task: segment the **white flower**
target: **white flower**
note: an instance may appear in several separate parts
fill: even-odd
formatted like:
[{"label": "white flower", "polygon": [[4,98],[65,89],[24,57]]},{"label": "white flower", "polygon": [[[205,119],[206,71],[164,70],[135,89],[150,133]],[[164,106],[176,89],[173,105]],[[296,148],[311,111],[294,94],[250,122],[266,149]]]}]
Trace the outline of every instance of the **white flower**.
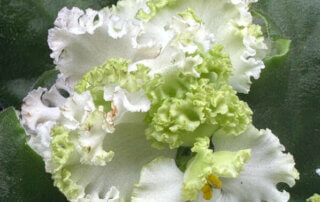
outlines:
[{"label": "white flower", "polygon": [[[55,185],[71,201],[164,201],[169,202],[210,199],[214,201],[288,201],[289,193],[277,191],[276,184],[282,181],[292,186],[298,177],[292,156],[283,153],[284,149],[277,138],[268,130],[259,131],[250,125],[252,113],[248,105],[237,97],[237,92],[248,93],[252,77],[257,79],[264,65],[262,61],[266,49],[260,27],[252,24],[252,17],[248,9],[252,1],[244,0],[122,0],[116,6],[98,11],[62,8],[55,22],[55,27],[49,30],[48,42],[54,62],[61,73],[55,85],[48,90],[41,88],[31,91],[24,100],[21,113],[22,123],[31,137],[28,143],[45,161],[47,172],[51,173]],[[190,148],[193,153],[184,173],[175,165],[176,149],[182,146]],[[66,97],[62,95],[61,88],[68,93]],[[214,151],[210,145],[211,141],[214,145]]]},{"label": "white flower", "polygon": [[[214,135],[212,139],[216,153],[223,151],[237,151],[245,149],[251,149],[251,157],[248,163],[243,166],[237,177],[219,177],[218,181],[214,181],[216,184],[219,180],[222,185],[218,188],[213,188],[215,184],[211,182],[209,176],[207,183],[211,183],[209,187],[212,187],[208,192],[203,193],[199,190],[205,185],[198,187],[199,195],[195,201],[205,201],[203,197],[213,194],[209,201],[221,202],[268,201],[289,201],[289,193],[277,190],[276,185],[281,182],[286,183],[291,186],[295,185],[295,180],[299,179],[299,175],[294,167],[294,161],[292,155],[284,153],[284,147],[279,143],[279,139],[268,130],[257,130],[251,125],[246,132],[238,136],[232,136]],[[133,197],[133,201],[147,201],[151,198],[151,201],[185,201],[182,197],[182,185],[187,173],[183,174],[175,165],[172,160],[165,158],[160,158],[145,166],[142,171],[139,183],[135,187]],[[200,167],[198,167],[198,174],[205,171]],[[202,189],[204,191],[207,189]]]}]

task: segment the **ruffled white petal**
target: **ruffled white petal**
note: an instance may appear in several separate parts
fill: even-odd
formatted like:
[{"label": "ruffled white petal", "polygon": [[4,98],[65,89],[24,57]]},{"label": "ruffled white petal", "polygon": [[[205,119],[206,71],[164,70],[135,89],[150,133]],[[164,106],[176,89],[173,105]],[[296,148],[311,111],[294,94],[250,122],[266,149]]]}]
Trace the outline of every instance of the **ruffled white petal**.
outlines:
[{"label": "ruffled white petal", "polygon": [[[284,147],[279,143],[279,139],[268,130],[258,130],[251,125],[246,132],[238,136],[215,135],[213,138],[215,151],[235,151],[252,148],[251,158],[248,163],[244,165],[243,170],[237,178],[226,178],[220,177],[222,184],[222,189],[213,189],[213,198],[209,201],[216,202],[237,202],[260,201],[284,202],[289,200],[289,194],[285,191],[279,191],[276,186],[280,182],[286,183],[290,186],[295,185],[295,180],[299,178],[299,174],[294,167],[294,161],[292,155],[284,153]],[[150,165],[151,169],[146,169],[142,173],[139,185],[135,190],[135,197],[137,192],[142,201],[144,195],[152,195],[158,191],[161,193],[169,193],[168,196],[174,196],[181,195],[181,189],[176,189],[176,193],[171,193],[172,189],[166,187],[167,181],[171,182],[172,176],[180,176],[181,172],[173,162],[168,169],[169,176],[164,176],[160,171],[161,165],[156,162]],[[197,201],[205,202],[200,192]],[[159,184],[155,184],[153,179],[158,179]],[[167,202],[174,202],[175,200],[166,199]],[[178,182],[172,182],[174,185]],[[159,169],[153,168],[157,166]]]},{"label": "ruffled white petal", "polygon": [[95,110],[95,106],[92,99],[91,95],[89,91],[87,91],[80,95],[76,93],[75,92],[73,96],[69,98],[63,106],[61,106],[61,112],[63,116],[62,121],[63,119],[64,126],[69,129],[75,129],[79,127],[81,123],[83,123],[87,117],[89,113],[94,111]]},{"label": "ruffled white petal", "polygon": [[[107,113],[100,109],[96,109],[93,103],[89,90],[81,94],[74,93],[61,108],[62,114],[57,123],[70,130],[67,135],[68,146],[62,146],[69,149],[66,154],[66,161],[62,164],[58,164],[53,161],[57,157],[51,156],[51,162],[46,162],[48,169],[62,185],[60,187],[62,192],[69,193],[67,187],[64,191],[63,179],[67,177],[57,171],[70,173],[67,179],[74,184],[71,186],[78,189],[79,193],[68,199],[76,201],[87,201],[99,199],[106,201],[111,194],[117,199],[124,201],[129,200],[134,184],[138,182],[140,170],[147,163],[159,156],[166,156],[171,158],[175,156],[176,151],[167,149],[161,150],[154,149],[146,139],[144,132],[147,125],[142,121],[145,115],[144,111],[148,110],[150,104],[148,100],[142,92],[131,93],[117,86],[111,85],[105,91],[105,98],[110,99],[116,109]],[[60,155],[58,147],[56,154]],[[55,146],[59,147],[58,142]]]},{"label": "ruffled white petal", "polygon": [[[113,109],[116,114],[115,121],[115,125],[117,125],[121,123],[127,123],[134,122],[143,121],[144,116],[140,116],[135,113],[131,113],[133,112],[147,112],[150,108],[150,102],[143,91],[141,90],[137,92],[129,92],[126,90],[116,85],[110,85],[104,88],[104,99],[107,101],[112,101],[113,107]],[[144,114],[140,113],[140,115]],[[140,117],[140,119],[136,118]],[[136,117],[131,117],[134,116]]]},{"label": "ruffled white petal", "polygon": [[[227,202],[232,201],[236,202],[255,201],[264,201],[283,202],[289,200],[289,194],[285,191],[279,191],[276,186],[278,183],[283,182],[291,186],[295,185],[295,180],[299,178],[299,174],[294,167],[295,164],[292,155],[284,153],[285,147],[279,143],[279,139],[268,130],[258,130],[251,125],[246,132],[238,136],[231,136],[219,135],[213,136],[213,142],[215,147],[215,151],[221,151],[225,150],[234,151],[250,148],[252,149],[251,158],[247,164],[245,164],[243,170],[238,178],[219,178],[222,182],[222,189],[213,191],[214,195],[211,201]],[[199,201],[203,201],[201,194],[199,196]]]},{"label": "ruffled white petal", "polygon": [[119,190],[115,187],[111,187],[108,192],[100,194],[98,193],[94,193],[90,195],[88,195],[84,198],[77,200],[80,202],[116,202],[120,201],[120,194]]},{"label": "ruffled white petal", "polygon": [[[214,35],[217,43],[223,45],[226,51],[230,56],[234,70],[234,74],[230,79],[230,83],[236,91],[243,93],[248,93],[251,85],[251,77],[259,78],[260,73],[264,66],[262,59],[265,55],[267,47],[264,43],[248,30],[252,24],[252,17],[249,11],[249,4],[257,1],[252,0],[214,0],[210,1],[206,0],[179,0],[172,6],[160,8],[152,19],[143,24],[146,37],[141,36],[144,42],[148,39],[159,42],[163,48],[165,47],[170,38],[165,28],[172,16],[174,16],[178,13],[182,12],[188,8],[195,9],[197,15],[203,20],[204,24]],[[146,5],[147,0],[124,0],[118,2],[117,8],[114,8],[113,11],[128,19],[135,18],[140,8],[146,13],[150,13],[150,9]]]},{"label": "ruffled white petal", "polygon": [[45,105],[42,101],[42,95],[48,90],[40,87],[39,88],[28,93],[28,94],[23,100],[23,102],[21,110],[22,120],[22,124],[28,127],[31,131],[35,131],[37,126],[42,123],[44,123],[48,121],[54,121],[58,119],[60,115],[60,111],[59,108],[55,107],[49,107]]},{"label": "ruffled white petal", "polygon": [[28,132],[27,131],[27,135],[30,135],[30,138],[28,142],[27,142],[30,147],[38,154],[43,157],[44,161],[48,161],[49,158],[50,160],[51,153],[49,149],[51,140],[53,138],[50,136],[50,132],[51,128],[57,123],[54,121],[48,121],[37,125],[36,130],[37,131],[32,133]]},{"label": "ruffled white petal", "polygon": [[173,159],[165,158],[160,157],[154,160],[143,167],[141,173],[139,183],[135,185],[132,196],[132,202],[179,202],[183,201],[181,193],[183,177],[183,173],[178,169]]},{"label": "ruffled white petal", "polygon": [[63,73],[66,78],[69,78],[68,82],[72,86],[89,70],[93,67],[103,64],[108,58],[123,58],[135,61],[140,58],[148,58],[156,56],[160,50],[152,44],[138,45],[137,38],[142,29],[139,23],[135,23],[130,20],[124,20],[116,14],[112,14],[106,9],[99,11],[95,11],[91,9],[84,11],[74,7],[71,10],[64,8],[60,11],[55,22],[55,27],[49,30],[48,42],[49,46],[52,51],[51,55],[58,69]]},{"label": "ruffled white petal", "polygon": [[212,48],[214,40],[213,34],[210,34],[202,24],[194,19],[185,19],[180,16],[173,16],[172,18],[165,27],[165,31],[164,35],[168,36],[168,41],[166,42],[161,41],[163,48],[160,54],[157,58],[139,61],[131,66],[139,64],[143,64],[152,69],[148,75],[152,76],[176,69],[181,69],[185,74],[189,74],[198,77],[199,73],[195,69],[195,67],[202,63],[203,59],[199,55],[193,56],[187,56],[187,54],[193,54],[200,46],[206,51]]},{"label": "ruffled white petal", "polygon": [[[72,96],[73,92],[72,88],[67,84],[67,82],[62,74],[59,74],[55,84],[45,93],[44,93],[42,97],[42,101],[45,105],[50,106],[54,106],[58,107],[63,105],[68,97],[71,96]],[[60,94],[62,93],[65,93],[65,95]]]},{"label": "ruffled white petal", "polygon": [[59,107],[63,105],[66,101],[68,99],[61,95],[60,90],[63,89],[66,93],[70,94],[72,93],[70,87],[66,83],[61,74],[59,74],[55,84],[48,90],[40,87],[28,93],[28,95],[23,99],[23,103],[21,107],[21,123],[30,137],[28,144],[30,147],[47,161],[50,157],[51,154],[49,149],[51,138],[50,134],[51,128],[55,125],[57,120],[60,118],[61,114]]},{"label": "ruffled white petal", "polygon": [[103,149],[107,151],[114,151],[114,158],[104,166],[98,166],[82,164],[78,161],[74,161],[71,159],[67,167],[71,174],[70,179],[83,188],[83,192],[77,197],[79,199],[94,195],[100,195],[109,191],[110,187],[116,187],[120,193],[120,199],[126,201],[130,198],[132,191],[133,185],[138,182],[141,168],[147,163],[159,156],[175,157],[175,150],[161,150],[153,149],[145,138],[144,131],[146,127],[144,124],[136,124],[121,124],[117,126],[114,133],[106,135],[103,141]]}]

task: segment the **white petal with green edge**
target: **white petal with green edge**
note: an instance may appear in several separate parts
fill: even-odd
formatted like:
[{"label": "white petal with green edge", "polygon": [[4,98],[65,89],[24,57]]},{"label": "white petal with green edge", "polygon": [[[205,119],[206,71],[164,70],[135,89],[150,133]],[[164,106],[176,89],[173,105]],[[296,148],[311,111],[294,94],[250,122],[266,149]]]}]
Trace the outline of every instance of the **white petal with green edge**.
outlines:
[{"label": "white petal with green edge", "polygon": [[[118,112],[115,112],[110,122],[108,113],[98,109],[91,111],[85,109],[85,106],[92,102],[91,94],[87,91],[79,95],[75,93],[74,96],[69,98],[70,102],[79,107],[61,107],[72,110],[68,112],[68,120],[64,116],[58,121],[59,125],[55,127],[52,133],[53,137],[51,144],[52,161],[48,163],[51,167],[50,171],[53,175],[54,183],[66,196],[69,200],[76,201],[104,200],[105,201],[117,198],[124,201],[129,200],[134,184],[138,182],[140,170],[147,163],[159,156],[166,156],[171,158],[175,156],[175,150],[158,150],[151,147],[149,142],[146,140],[144,132],[146,125],[141,118],[146,114],[141,112],[129,112],[130,108],[134,109],[139,108],[140,102],[135,102],[139,97],[140,93],[127,95],[127,99],[131,105],[125,115],[121,119],[128,116],[132,119],[130,122],[120,120],[117,125],[113,125],[112,119],[117,119]],[[70,120],[76,120],[77,124],[73,127],[69,127]],[[70,105],[68,100],[65,105]]]},{"label": "white petal with green edge", "polygon": [[55,27],[49,30],[48,42],[49,46],[52,51],[51,56],[58,68],[65,76],[72,87],[85,73],[93,67],[103,64],[107,59],[117,57],[128,59],[134,61],[141,59],[152,58],[158,54],[159,48],[154,46],[152,43],[142,45],[137,43],[137,38],[142,29],[139,23],[135,23],[131,20],[125,20],[116,14],[111,14],[109,10],[105,9],[100,11],[95,11],[91,9],[83,11],[75,7],[70,10],[66,8],[61,9],[55,22]]},{"label": "white petal with green edge", "polygon": [[117,7],[114,7],[113,12],[117,13],[122,16],[131,19],[134,17],[149,22],[143,24],[146,37],[141,36],[140,38],[145,38],[160,42],[163,48],[170,39],[166,32],[165,27],[172,17],[184,11],[188,8],[194,9],[197,16],[203,20],[205,26],[214,34],[216,42],[224,46],[226,52],[230,55],[234,70],[234,74],[229,81],[235,90],[242,93],[248,93],[250,88],[251,81],[251,77],[258,79],[261,71],[264,67],[262,60],[265,54],[267,47],[263,42],[263,38],[260,37],[261,33],[260,28],[252,24],[252,17],[249,11],[249,4],[257,1],[237,0],[166,0],[162,1],[146,0],[124,0],[118,2]]},{"label": "white petal with green edge", "polygon": [[[251,125],[246,132],[238,136],[233,136],[217,135],[212,138],[215,147],[215,151],[225,151],[223,150],[236,151],[241,149],[252,148],[251,157],[248,163],[244,165],[243,170],[237,178],[220,178],[222,185],[222,190],[214,189],[212,201],[226,202],[233,201],[237,202],[254,201],[266,201],[283,202],[289,200],[289,194],[285,191],[279,191],[276,186],[278,183],[282,182],[286,183],[290,186],[294,185],[296,179],[299,179],[299,175],[297,171],[294,167],[295,163],[293,157],[289,154],[284,153],[285,148],[280,143],[278,138],[268,130],[258,130],[253,126]],[[202,198],[202,194],[199,194],[198,201],[204,201]]]},{"label": "white petal with green edge", "polygon": [[[132,191],[133,185],[138,182],[140,171],[143,166],[155,158],[162,155],[170,157],[174,157],[175,153],[174,151],[153,149],[150,144],[146,139],[144,133],[145,126],[142,124],[126,124],[122,125],[118,125],[114,133],[106,135],[103,142],[103,148],[107,151],[113,151],[114,153],[113,159],[104,166],[96,166],[83,164],[73,159],[66,163],[65,169],[70,172],[70,180],[76,183],[76,185],[81,187],[80,191],[73,199],[79,199],[91,195],[99,195],[102,199],[106,199],[104,194],[108,192],[113,185],[119,190],[121,199],[128,200]],[[68,196],[66,190],[65,191],[61,185],[60,190]]]},{"label": "white petal with green edge", "polygon": [[149,75],[153,76],[155,74],[162,73],[166,71],[171,71],[176,68],[182,69],[185,74],[190,74],[199,77],[199,72],[195,71],[195,67],[202,63],[203,59],[198,55],[192,56],[186,54],[193,54],[200,47],[207,51],[212,48],[214,39],[213,34],[210,34],[203,25],[197,18],[194,14],[194,11],[191,9],[187,9],[187,10],[177,15],[172,17],[172,18],[165,27],[166,35],[170,36],[171,38],[164,46],[160,54],[157,58],[139,61],[135,64],[143,64],[152,69],[149,74]]},{"label": "white petal with green edge", "polygon": [[142,169],[140,176],[139,183],[135,185],[132,196],[132,202],[160,202],[164,201],[169,202],[180,202],[184,201],[181,196],[181,191],[183,178],[183,174],[177,167],[175,163],[174,159],[160,157],[145,165]]},{"label": "white petal with green edge", "polygon": [[24,98],[23,103],[21,107],[21,123],[26,130],[26,134],[30,136],[27,144],[47,162],[50,158],[51,154],[49,148],[51,139],[50,132],[51,128],[55,125],[57,120],[60,118],[61,114],[59,107],[65,103],[67,99],[59,92],[62,90],[66,92],[67,94],[71,94],[71,90],[66,83],[61,74],[59,74],[55,84],[48,90],[40,87],[28,93],[28,95]]}]

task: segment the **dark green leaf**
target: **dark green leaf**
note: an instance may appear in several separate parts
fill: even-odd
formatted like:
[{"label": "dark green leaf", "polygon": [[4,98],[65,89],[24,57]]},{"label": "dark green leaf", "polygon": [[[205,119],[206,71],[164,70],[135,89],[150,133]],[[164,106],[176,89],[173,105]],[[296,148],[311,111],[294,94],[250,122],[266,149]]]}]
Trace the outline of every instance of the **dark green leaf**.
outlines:
[{"label": "dark green leaf", "polygon": [[88,8],[99,9],[109,5],[114,4],[117,0],[0,0],[0,76],[0,106],[12,106],[19,107],[22,99],[27,93],[38,76],[39,76],[45,71],[54,68],[53,61],[49,56],[50,52],[47,42],[48,29],[53,27],[53,23],[60,9],[65,6],[70,8],[74,6],[79,7],[83,9]]},{"label": "dark green leaf", "polygon": [[188,163],[191,158],[194,157],[195,153],[192,153],[190,147],[179,147],[177,151],[177,152],[176,156],[175,161],[179,169],[183,172],[185,171]]},{"label": "dark green leaf", "polygon": [[272,129],[274,133],[278,135],[281,141],[286,147],[287,151],[293,154],[297,164],[297,168],[300,172],[300,179],[294,187],[289,190],[292,196],[292,201],[303,201],[314,193],[320,191],[320,176],[316,174],[315,170],[320,167],[320,102],[320,14],[320,1],[316,0],[262,0],[253,8],[273,20],[285,35],[285,38],[292,39],[291,49],[286,62],[282,68],[272,65],[267,67],[262,73],[261,78],[253,83],[252,88],[249,95],[243,96],[249,103],[254,112],[253,119],[255,125],[259,128],[268,128]]},{"label": "dark green leaf", "polygon": [[57,78],[59,71],[55,69],[53,69],[45,72],[40,76],[32,86],[30,90],[35,89],[39,87],[41,87],[49,89],[55,82]]},{"label": "dark green leaf", "polygon": [[[274,40],[278,39],[282,37],[282,33],[280,29],[272,19],[267,16],[264,15],[255,9],[255,7],[251,8],[251,14],[253,15],[255,23],[262,25],[263,32],[264,32],[266,37],[272,40]],[[263,21],[258,21],[261,19]]]},{"label": "dark green leaf", "polygon": [[15,105],[15,103],[19,104],[19,105],[15,107],[20,110],[20,103],[27,93],[33,89],[40,87],[46,88],[48,89],[55,83],[58,73],[58,71],[54,69],[51,70],[45,71],[34,83],[32,78],[30,81],[29,81],[25,79],[19,79],[5,83],[2,87],[0,93],[0,111],[6,107],[6,105],[4,101],[2,101],[1,97],[4,96],[8,99],[12,99],[13,103],[10,104]]},{"label": "dark green leaf", "polygon": [[20,123],[13,108],[8,108],[0,113],[0,192],[0,201],[25,202],[55,202],[66,201],[65,197],[54,187],[50,175],[45,172],[44,168],[44,164],[41,157],[36,154],[26,143],[26,137],[24,129],[20,125]]}]

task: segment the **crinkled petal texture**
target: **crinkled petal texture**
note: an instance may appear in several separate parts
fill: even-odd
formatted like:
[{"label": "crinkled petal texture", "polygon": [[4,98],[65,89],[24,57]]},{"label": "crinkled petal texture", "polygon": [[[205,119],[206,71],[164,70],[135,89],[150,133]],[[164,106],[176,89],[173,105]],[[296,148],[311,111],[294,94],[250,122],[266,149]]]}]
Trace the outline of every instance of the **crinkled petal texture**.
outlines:
[{"label": "crinkled petal texture", "polygon": [[[270,130],[258,130],[251,125],[246,132],[238,136],[233,136],[217,135],[213,137],[215,152],[219,158],[221,152],[228,151],[231,153],[239,151],[245,151],[251,147],[251,156],[249,162],[244,164],[238,176],[233,178],[221,177],[219,178],[222,183],[221,189],[213,189],[213,197],[208,201],[217,202],[229,202],[268,201],[285,202],[289,200],[289,193],[277,189],[276,185],[281,182],[287,183],[290,187],[295,184],[295,180],[299,178],[299,174],[294,167],[294,161],[292,155],[284,153],[284,148],[279,142],[278,138],[272,134]],[[167,181],[171,182],[171,178],[180,179],[182,184],[183,179],[187,173],[181,176],[181,171],[177,169],[175,165],[172,167],[169,161],[155,161],[155,163],[150,165],[151,168],[142,172],[140,182],[136,189],[138,196],[143,198],[141,194],[150,195],[157,192],[166,193],[165,201],[170,202],[175,202],[175,200],[170,200],[179,194],[183,195],[182,189],[178,188],[179,183],[174,182],[174,187],[166,187]],[[166,167],[168,175],[162,173],[151,165],[157,165],[158,169]],[[150,176],[151,179],[161,179],[157,185],[150,182],[153,180],[146,180],[146,176]],[[205,202],[202,193],[199,193],[198,198],[194,201]],[[205,168],[208,161],[203,161],[202,166],[198,166],[198,169]],[[201,149],[204,145],[199,144],[195,150]],[[224,168],[224,162],[222,157],[221,162],[221,168]],[[210,152],[209,149],[204,149],[203,152]],[[194,163],[196,158],[188,166]],[[200,186],[204,183],[199,181]],[[204,171],[209,169],[203,169]],[[229,169],[224,170],[228,171]],[[197,188],[201,189],[202,187]]]},{"label": "crinkled petal texture", "polygon": [[315,194],[307,199],[307,202],[319,202],[320,200],[320,195],[316,193]]},{"label": "crinkled petal texture", "polygon": [[160,157],[145,165],[142,169],[140,177],[139,183],[135,185],[132,196],[132,202],[171,202],[180,202],[184,201],[182,198],[180,190],[182,189],[183,174],[177,167],[173,159]]},{"label": "crinkled petal texture", "polygon": [[108,9],[97,11],[90,9],[84,11],[75,7],[70,10],[64,7],[60,12],[55,22],[55,27],[49,30],[48,42],[49,46],[52,51],[51,55],[58,69],[63,73],[65,77],[70,77],[69,80],[71,86],[75,85],[78,80],[89,70],[93,67],[103,64],[108,58],[115,57],[128,59],[132,61],[155,57],[159,52],[159,48],[150,43],[142,45],[137,43],[137,36],[141,33],[142,29],[139,23],[135,23],[131,20],[124,20],[119,15],[110,13]]},{"label": "crinkled petal texture", "polygon": [[166,0],[161,1],[147,0],[124,0],[118,2],[117,7],[114,7],[113,12],[130,19],[134,18],[144,21],[148,21],[148,23],[144,23],[145,34],[140,36],[138,40],[146,44],[149,40],[159,42],[162,47],[166,47],[166,45],[172,36],[168,35],[166,31],[166,26],[172,17],[190,8],[194,9],[196,14],[202,20],[204,24],[215,37],[216,42],[224,46],[226,52],[230,55],[232,64],[234,69],[234,75],[228,80],[234,89],[242,93],[248,93],[250,88],[251,81],[250,77],[259,78],[261,70],[265,67],[261,59],[264,57],[267,48],[261,36],[261,32],[260,27],[252,24],[252,17],[249,11],[249,4],[256,1],[238,0]]},{"label": "crinkled petal texture", "polygon": [[192,149],[192,152],[196,152],[195,158],[191,159],[187,166],[184,177],[183,191],[182,196],[187,200],[195,200],[198,194],[201,189],[207,182],[207,178],[211,175],[219,177],[234,178],[238,177],[240,172],[245,164],[247,163],[250,158],[250,149],[235,151],[237,152],[232,152],[227,150],[223,151],[214,152],[208,148],[210,143],[208,136],[203,138],[197,138],[197,141]]},{"label": "crinkled petal texture", "polygon": [[28,93],[28,95],[23,99],[23,103],[21,107],[21,123],[26,130],[27,134],[31,136],[28,142],[29,146],[34,150],[41,156],[43,157],[45,161],[50,157],[49,147],[51,139],[50,135],[50,131],[52,127],[56,122],[59,118],[61,114],[59,107],[65,103],[67,99],[61,94],[62,90],[68,93],[69,95],[72,94],[71,88],[69,87],[61,74],[60,74],[56,82],[49,90],[45,88],[40,87]]},{"label": "crinkled petal texture", "polygon": [[[291,186],[295,185],[295,180],[299,178],[299,174],[294,167],[295,163],[293,157],[289,154],[284,153],[285,148],[280,143],[278,138],[269,130],[258,130],[251,125],[246,132],[238,136],[225,136],[217,135],[212,138],[215,147],[215,151],[225,151],[223,150],[236,151],[248,148],[252,148],[251,157],[248,163],[244,165],[243,170],[238,177],[233,179],[229,178],[220,178],[222,185],[222,190],[216,189],[213,191],[214,195],[211,201],[227,202],[232,201],[236,202],[259,201],[264,201],[285,202],[289,200],[289,194],[285,191],[280,191],[275,187],[278,183],[283,182]],[[199,200],[204,201],[201,195],[199,195]]]},{"label": "crinkled petal texture", "polygon": [[81,94],[74,93],[61,108],[63,112],[52,132],[53,138],[50,145],[51,153],[50,171],[53,175],[54,183],[66,196],[70,201],[125,201],[129,200],[132,192],[133,186],[139,179],[139,174],[143,166],[152,160],[160,156],[165,156],[171,158],[175,156],[175,150],[170,150],[166,149],[160,150],[153,149],[145,138],[144,131],[147,125],[142,121],[145,115],[144,111],[150,109],[147,101],[141,99],[141,93],[128,92],[118,86],[111,88],[110,86],[104,90],[107,101],[113,102],[111,111],[105,112],[102,106],[95,106],[90,92],[86,91]]},{"label": "crinkled petal texture", "polygon": [[196,77],[200,77],[200,72],[195,68],[204,62],[202,55],[196,52],[201,48],[206,52],[212,48],[214,40],[213,34],[211,34],[196,16],[193,9],[188,9],[183,12],[179,13],[175,16],[173,16],[165,27],[166,33],[162,33],[163,35],[168,37],[168,42],[166,43],[159,41],[164,45],[160,54],[157,58],[138,61],[137,63],[143,64],[147,66],[151,69],[149,75],[154,76],[155,74],[162,73],[167,71],[171,71],[177,68],[181,70],[186,74],[192,75]]}]

